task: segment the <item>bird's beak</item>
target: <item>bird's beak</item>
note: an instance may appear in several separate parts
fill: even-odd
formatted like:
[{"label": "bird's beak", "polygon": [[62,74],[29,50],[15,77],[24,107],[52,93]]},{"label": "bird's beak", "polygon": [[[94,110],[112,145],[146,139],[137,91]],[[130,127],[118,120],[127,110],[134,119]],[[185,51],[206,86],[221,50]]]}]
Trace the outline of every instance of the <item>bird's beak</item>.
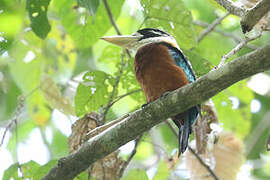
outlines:
[{"label": "bird's beak", "polygon": [[143,35],[134,35],[136,36],[130,35],[121,35],[117,36],[106,36],[101,38],[101,39],[111,43],[128,49],[132,47],[133,45],[137,43],[142,36]]}]

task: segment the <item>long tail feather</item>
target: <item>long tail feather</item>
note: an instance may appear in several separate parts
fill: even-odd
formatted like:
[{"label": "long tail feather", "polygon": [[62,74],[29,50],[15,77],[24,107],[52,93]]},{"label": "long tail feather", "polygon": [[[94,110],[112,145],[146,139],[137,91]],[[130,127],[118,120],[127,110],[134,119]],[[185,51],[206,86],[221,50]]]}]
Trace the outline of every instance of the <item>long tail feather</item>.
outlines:
[{"label": "long tail feather", "polygon": [[183,124],[181,124],[179,120],[175,119],[174,118],[174,123],[178,126],[179,130],[179,134],[178,138],[179,142],[179,146],[178,157],[183,153],[184,153],[188,146],[188,141],[190,133],[191,135],[192,130],[191,126],[196,120],[199,113],[200,115],[200,106],[198,105],[191,108],[187,111],[185,116],[184,119]]}]

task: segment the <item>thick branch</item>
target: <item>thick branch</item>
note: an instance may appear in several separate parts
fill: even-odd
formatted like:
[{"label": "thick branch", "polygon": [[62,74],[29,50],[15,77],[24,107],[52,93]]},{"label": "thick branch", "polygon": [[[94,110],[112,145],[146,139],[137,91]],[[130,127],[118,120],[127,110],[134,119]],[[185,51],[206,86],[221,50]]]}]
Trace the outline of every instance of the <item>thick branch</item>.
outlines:
[{"label": "thick branch", "polygon": [[230,0],[217,0],[215,1],[219,4],[232,14],[242,17],[245,13],[246,10],[242,7],[241,7],[234,2]]},{"label": "thick branch", "polygon": [[270,11],[270,0],[261,0],[252,8],[247,11],[246,15],[242,17],[241,24],[242,29],[243,33],[245,33],[251,30],[264,15],[269,11]]},{"label": "thick branch", "polygon": [[199,104],[213,96],[228,87],[237,82],[253,75],[270,69],[270,45],[267,45],[228,63],[221,67],[199,78],[196,82],[187,85],[170,93],[165,97],[159,99],[148,105],[143,109],[136,111],[126,118],[98,135],[92,138],[84,144],[81,147],[78,151],[59,160],[57,165],[43,178],[44,180],[51,179],[72,179],[96,161],[104,157],[117,149],[121,146],[134,139],[139,135],[168,118],[180,113],[197,104]]}]

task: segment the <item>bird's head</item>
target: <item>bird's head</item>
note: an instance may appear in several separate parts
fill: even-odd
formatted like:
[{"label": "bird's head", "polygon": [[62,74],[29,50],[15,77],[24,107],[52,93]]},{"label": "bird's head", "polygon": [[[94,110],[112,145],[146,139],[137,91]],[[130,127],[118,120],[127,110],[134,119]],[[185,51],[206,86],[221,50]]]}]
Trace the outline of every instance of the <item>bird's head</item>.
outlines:
[{"label": "bird's head", "polygon": [[169,44],[174,47],[179,49],[178,45],[175,39],[169,34],[165,32],[158,29],[149,28],[145,28],[145,29],[138,30],[137,32],[131,35],[108,36],[107,36],[100,38],[102,39],[113,44],[117,45],[130,50],[136,51],[140,48],[146,45],[151,43],[155,43],[164,42]]}]

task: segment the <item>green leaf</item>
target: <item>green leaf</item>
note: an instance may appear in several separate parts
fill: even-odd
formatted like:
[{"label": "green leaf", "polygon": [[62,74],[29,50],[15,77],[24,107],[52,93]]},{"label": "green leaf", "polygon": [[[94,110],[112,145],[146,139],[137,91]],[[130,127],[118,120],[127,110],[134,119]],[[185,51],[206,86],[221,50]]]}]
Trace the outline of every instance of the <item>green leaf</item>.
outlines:
[{"label": "green leaf", "polygon": [[72,115],[73,113],[73,108],[70,102],[66,97],[62,96],[62,95],[57,85],[56,85],[51,77],[47,75],[44,75],[42,79],[40,89],[41,87],[41,91],[45,99],[51,107],[59,110],[68,115]]},{"label": "green leaf", "polygon": [[[127,93],[131,92],[135,90],[141,89],[141,87],[135,77],[135,75],[133,65],[134,61],[132,60],[128,60],[127,62],[127,66],[124,70],[121,79],[120,78],[121,87],[126,90],[126,94]],[[139,92],[134,93],[129,96],[139,104],[143,104],[146,102],[145,97],[143,91],[139,91]]]},{"label": "green leaf", "polygon": [[[48,172],[57,162],[57,160],[51,160],[46,164],[42,166],[41,166],[37,163],[34,161],[30,161],[24,164],[21,164],[20,166],[23,173],[23,177],[25,177],[22,179],[42,179]],[[12,165],[5,171],[3,178],[3,180],[8,180],[12,179],[17,180],[21,180],[22,178],[18,176],[18,171],[19,165],[20,164],[16,163]]]},{"label": "green leaf", "polygon": [[196,53],[202,58],[206,59],[211,63],[215,65],[217,65],[220,63],[222,56],[226,54],[231,51],[235,44],[232,40],[226,37],[220,35],[213,32],[213,33],[210,34],[199,43],[197,48],[195,50]]},{"label": "green leaf", "polygon": [[196,45],[195,36],[193,30],[192,18],[191,14],[185,6],[185,4],[180,0],[167,0],[169,1],[159,0],[154,1],[148,0],[144,0],[140,2],[144,8],[145,17],[147,18],[146,23],[146,27],[158,28],[162,28],[176,38],[181,48],[190,49]]},{"label": "green leaf", "polygon": [[[213,97],[219,118],[219,121],[224,124],[224,128],[227,130],[230,130],[236,133],[238,137],[242,138],[242,139],[247,135],[250,130],[251,122],[251,118],[250,107],[249,105],[251,101],[254,97],[253,92],[247,87],[246,82],[247,81],[240,81],[227,89],[218,94],[217,96]],[[232,101],[228,98],[233,97],[234,97],[238,99],[240,104],[238,105],[240,106],[235,109],[232,108]]]},{"label": "green leaf", "polygon": [[3,180],[8,180],[12,179],[17,180],[22,179],[18,177],[18,168],[19,164],[17,163],[16,163],[12,165],[6,170],[5,171],[3,176]]},{"label": "green leaf", "polygon": [[58,161],[59,160],[52,160],[50,161],[44,165],[39,167],[35,172],[35,174],[34,172],[32,176],[33,178],[34,179],[41,179],[48,173],[50,169],[54,167]]},{"label": "green leaf", "polygon": [[94,17],[99,5],[99,0],[77,0],[79,6],[86,8],[90,12],[91,16],[92,16]]},{"label": "green leaf", "polygon": [[141,170],[133,169],[132,170],[131,169],[123,179],[124,180],[148,180],[148,178],[145,170]]},{"label": "green leaf", "polygon": [[207,60],[203,58],[198,54],[197,53],[190,50],[187,50],[183,49],[184,53],[188,58],[191,63],[193,68],[196,73],[196,76],[199,77],[207,73],[213,68],[214,68],[214,65],[213,65]]},{"label": "green leaf", "polygon": [[[43,126],[49,120],[50,116],[50,111],[47,106],[47,104],[38,88],[40,84],[41,75],[44,65],[44,58],[41,53],[36,51],[32,51],[29,47],[24,45],[22,42],[18,42],[12,49],[10,53],[14,60],[9,62],[9,69],[14,81],[23,93],[23,95],[27,96],[26,101],[27,109],[31,118],[39,125]],[[30,60],[26,60],[26,57],[30,54],[32,54],[32,58]],[[36,44],[37,44],[42,40],[38,40]]]},{"label": "green leaf", "polygon": [[28,11],[29,17],[31,21],[31,27],[34,33],[39,37],[43,39],[45,39],[47,35],[50,31],[51,27],[48,20],[47,15],[48,6],[50,2],[50,0],[27,0],[27,4],[26,7]]},{"label": "green leaf", "polygon": [[0,75],[2,71],[3,78],[0,82],[0,121],[3,120],[10,119],[12,116],[17,106],[18,97],[21,93],[20,89],[18,88],[9,73],[6,66],[5,65],[2,69],[0,65]]},{"label": "green leaf", "polygon": [[49,146],[49,147],[51,154],[51,158],[53,159],[57,159],[62,157],[68,155],[69,152],[68,147],[68,140],[66,136],[61,133],[58,129],[53,128],[53,137],[52,142]]},{"label": "green leaf", "polygon": [[178,147],[177,136],[176,138],[174,134],[167,124],[166,124],[163,123],[158,126],[159,128],[164,142],[166,142],[165,147],[170,153],[173,149],[174,149]]},{"label": "green leaf", "polygon": [[[39,164],[33,161],[29,161],[29,162],[20,165],[21,169],[22,170],[24,179],[31,178],[33,177],[34,173],[34,172],[38,170],[40,166]],[[22,178],[18,176],[18,171],[19,165],[20,164],[16,163],[12,165],[5,171],[4,175],[3,180],[8,180],[12,179],[16,180],[18,179],[22,179]]]},{"label": "green leaf", "polygon": [[97,71],[93,71],[85,73],[82,84],[80,83],[77,89],[75,97],[75,112],[77,116],[82,116],[87,113],[94,111],[98,111],[102,105],[105,105],[108,101],[110,91],[109,90],[110,85],[111,87],[112,81],[112,76],[104,72],[95,70]]},{"label": "green leaf", "polygon": [[[267,96],[262,96],[258,94],[255,94],[255,99],[259,100],[260,104],[261,102],[261,107],[260,111],[254,114],[252,114],[251,127],[251,129],[249,135],[247,139],[248,144],[250,144],[250,142],[254,142],[253,148],[252,148],[247,157],[249,159],[257,159],[261,158],[262,153],[265,153],[265,144],[267,139],[269,135],[270,129],[268,124],[264,123],[263,124],[263,120],[265,123],[265,119],[268,115],[270,107],[270,97],[266,95]],[[256,132],[255,130],[260,126],[264,126],[265,127],[264,131]],[[257,133],[256,134],[260,133],[260,135],[258,139],[255,139],[253,135],[253,134]]]},{"label": "green leaf", "polygon": [[148,135],[144,135],[144,136],[139,144],[137,148],[137,151],[134,157],[134,159],[139,160],[141,160],[146,159],[146,158],[151,156],[152,154],[153,156],[154,150],[151,137],[147,134]]},{"label": "green leaf", "polygon": [[[75,6],[74,1],[66,0],[61,1],[55,1],[53,2],[55,13],[61,18],[61,22],[67,32],[72,38],[77,47],[81,49],[90,47],[111,28],[111,24],[105,8],[103,3],[100,5],[95,15],[95,21],[91,18],[88,17],[87,13],[80,12],[76,9],[72,8]],[[108,1],[109,6],[113,15],[113,18],[116,20],[120,14],[122,6],[124,0],[115,0],[113,1]]]},{"label": "green leaf", "polygon": [[169,177],[170,173],[170,172],[165,162],[166,161],[160,161],[157,172],[154,177],[153,180],[166,179]]}]

